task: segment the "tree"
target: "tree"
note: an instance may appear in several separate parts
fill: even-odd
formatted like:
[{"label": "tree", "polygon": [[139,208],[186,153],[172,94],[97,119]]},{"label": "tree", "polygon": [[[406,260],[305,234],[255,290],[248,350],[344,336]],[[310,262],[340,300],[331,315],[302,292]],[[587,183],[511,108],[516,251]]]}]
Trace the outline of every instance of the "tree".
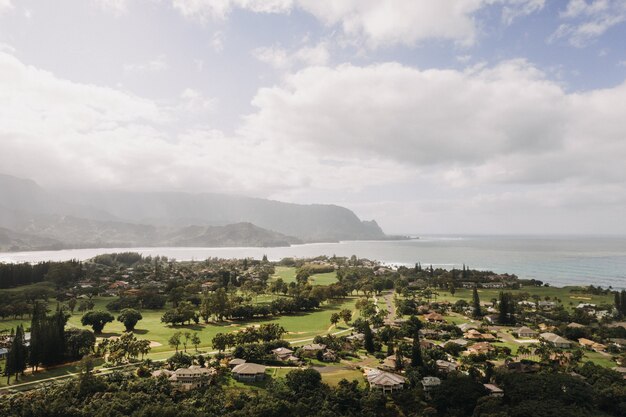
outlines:
[{"label": "tree", "polygon": [[22,325],[18,325],[14,335],[12,339],[10,348],[7,357],[5,368],[5,375],[7,375],[7,385],[10,381],[10,376],[14,373],[16,382],[18,379],[18,375],[23,373],[26,368],[28,356],[28,350],[25,344],[24,330]]},{"label": "tree", "polygon": [[422,323],[416,316],[412,315],[408,319],[404,326],[408,331],[412,339],[413,339],[411,351],[411,366],[415,367],[423,365],[423,361],[422,357],[419,332],[422,327]]},{"label": "tree", "polygon": [[367,322],[364,328],[364,347],[368,353],[373,353],[375,350],[374,342],[373,338],[373,334],[369,325]]},{"label": "tree", "polygon": [[93,350],[96,340],[94,333],[91,330],[72,328],[65,331],[66,349],[66,358],[72,360],[76,360],[80,359],[84,356],[90,354]]},{"label": "tree", "polygon": [[122,310],[120,314],[117,318],[119,322],[123,323],[127,332],[132,332],[136,326],[137,322],[143,318],[141,312],[131,308],[127,308]]},{"label": "tree", "polygon": [[186,350],[188,343],[191,338],[191,333],[187,331],[185,332],[184,332],[182,341],[184,352],[186,352]]},{"label": "tree", "polygon": [[194,346],[196,352],[198,352],[198,347],[201,343],[201,340],[197,332],[194,332],[191,338],[191,342]]},{"label": "tree", "polygon": [[68,306],[70,310],[70,311],[73,315],[73,313],[77,304],[77,302],[76,298],[72,298],[68,300]]},{"label": "tree", "polygon": [[113,321],[114,317],[110,313],[103,311],[90,311],[83,315],[81,319],[81,324],[91,326],[95,334],[101,334],[103,329],[106,324]]},{"label": "tree", "polygon": [[348,309],[344,309],[339,312],[339,313],[342,319],[346,325],[349,325],[349,323],[352,319],[352,311]]},{"label": "tree", "polygon": [[479,318],[483,315],[482,314],[480,303],[479,294],[478,296],[477,286],[474,286],[473,291],[473,317],[475,318]]},{"label": "tree", "polygon": [[181,343],[181,332],[176,332],[168,339],[168,343],[170,347],[175,347],[177,353],[179,347]]},{"label": "tree", "polygon": [[499,297],[498,309],[499,311],[499,323],[504,324],[515,324],[515,304],[511,293],[500,292]]},{"label": "tree", "polygon": [[332,325],[336,326],[337,324],[341,319],[341,318],[340,314],[335,312],[331,314],[330,321]]}]

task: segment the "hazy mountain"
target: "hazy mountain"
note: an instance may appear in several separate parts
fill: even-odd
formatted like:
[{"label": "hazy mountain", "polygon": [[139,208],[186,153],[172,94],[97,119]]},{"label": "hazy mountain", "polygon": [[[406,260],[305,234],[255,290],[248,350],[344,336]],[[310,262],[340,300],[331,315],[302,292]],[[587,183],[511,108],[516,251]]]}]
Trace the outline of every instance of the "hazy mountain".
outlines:
[{"label": "hazy mountain", "polygon": [[256,198],[208,193],[199,194],[166,192],[75,192],[45,190],[32,181],[0,174],[0,226],[6,229],[2,247],[41,247],[45,245],[71,247],[193,246],[280,246],[292,243],[366,239],[386,239],[385,235],[375,221],[361,221],[351,210],[335,205],[303,205]]}]

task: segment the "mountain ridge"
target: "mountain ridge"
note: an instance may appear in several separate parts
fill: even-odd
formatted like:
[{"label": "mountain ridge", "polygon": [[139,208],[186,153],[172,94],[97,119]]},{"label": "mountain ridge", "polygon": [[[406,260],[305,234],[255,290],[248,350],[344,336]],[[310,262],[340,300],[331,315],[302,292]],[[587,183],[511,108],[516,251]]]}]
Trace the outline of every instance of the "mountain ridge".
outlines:
[{"label": "mountain ridge", "polygon": [[23,248],[48,246],[67,248],[87,247],[186,246],[286,246],[297,243],[332,242],[343,240],[384,240],[389,238],[374,220],[362,221],[350,209],[332,204],[298,204],[245,196],[211,193],[104,191],[53,191],[44,189],[31,180],[0,174],[0,227],[5,229],[1,251],[17,247]]}]

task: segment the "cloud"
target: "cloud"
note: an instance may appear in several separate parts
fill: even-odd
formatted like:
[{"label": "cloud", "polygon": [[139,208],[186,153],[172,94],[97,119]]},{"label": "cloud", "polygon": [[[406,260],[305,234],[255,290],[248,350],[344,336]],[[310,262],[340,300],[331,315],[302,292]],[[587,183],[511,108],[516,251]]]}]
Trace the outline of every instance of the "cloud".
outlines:
[{"label": "cloud", "polygon": [[11,1],[12,0],[0,0],[0,16],[5,13],[13,9],[14,7]]},{"label": "cloud", "polygon": [[584,182],[624,182],[626,169],[619,159],[626,153],[626,124],[618,109],[626,108],[626,83],[615,88],[568,95],[558,84],[547,79],[543,73],[522,59],[504,62],[494,67],[464,70],[420,70],[393,63],[362,67],[343,65],[335,68],[321,67],[303,69],[287,77],[282,85],[260,89],[252,102],[257,110],[247,117],[240,134],[257,139],[269,138],[287,144],[297,144],[312,153],[321,154],[330,150],[345,157],[372,158],[394,161],[404,167],[412,167],[423,177],[455,187],[510,183],[529,184],[548,184],[573,179]]},{"label": "cloud", "polygon": [[236,8],[258,13],[290,13],[295,9],[309,13],[325,25],[331,27],[340,27],[349,42],[363,43],[371,48],[401,44],[406,45],[414,45],[422,41],[432,39],[445,39],[466,46],[474,43],[479,33],[476,13],[487,7],[497,6],[502,8],[503,21],[510,24],[515,18],[537,12],[543,8],[545,0],[448,0],[426,1],[403,0],[220,0],[172,0],[173,7],[186,17],[202,21],[213,19],[225,19]]},{"label": "cloud", "polygon": [[572,45],[578,47],[582,47],[586,46],[602,35],[611,28],[626,21],[626,0],[594,0],[590,2],[583,0],[570,0],[565,9],[560,15],[562,19],[568,21],[559,26],[555,32],[549,37],[549,41],[553,42],[559,39],[565,39]]},{"label": "cloud", "polygon": [[224,19],[236,8],[245,9],[257,13],[288,13],[291,9],[293,4],[292,0],[172,0],[172,7],[186,17],[204,21],[211,19]]},{"label": "cloud", "polygon": [[124,71],[128,73],[136,73],[157,72],[166,71],[169,67],[169,65],[165,56],[166,55],[161,55],[145,63],[135,63],[125,64],[123,67]]},{"label": "cloud", "polygon": [[260,61],[269,65],[277,69],[283,70],[290,69],[296,65],[313,66],[322,66],[327,64],[330,59],[330,55],[328,51],[328,47],[326,42],[320,42],[316,46],[308,47],[303,47],[292,53],[290,53],[285,49],[278,46],[266,47],[261,47],[252,51],[252,55]]},{"label": "cloud", "polygon": [[109,10],[115,14],[119,15],[123,14],[127,12],[129,0],[94,0],[102,9]]},{"label": "cloud", "polygon": [[[209,125],[217,102],[193,89],[185,89],[174,102],[155,102],[119,90],[63,80],[50,73],[24,64],[13,56],[0,52],[0,101],[13,104],[0,107],[0,164],[3,172],[34,179],[44,185],[116,188],[146,190],[173,190],[232,192],[262,196],[288,194],[290,190],[305,190],[311,187],[328,190],[349,188],[354,189],[406,178],[408,170],[398,169],[395,163],[374,158],[368,160],[341,158],[337,164],[328,165],[328,161],[299,147],[271,140],[259,140],[224,134]],[[372,166],[366,171],[361,170],[363,162]]]},{"label": "cloud", "polygon": [[545,0],[512,0],[503,5],[502,16],[502,20],[509,25],[517,18],[533,14],[543,9],[545,5]]},{"label": "cloud", "polygon": [[216,31],[212,36],[210,44],[212,48],[215,52],[222,52],[224,48],[224,44],[225,36],[223,32],[221,31]]}]

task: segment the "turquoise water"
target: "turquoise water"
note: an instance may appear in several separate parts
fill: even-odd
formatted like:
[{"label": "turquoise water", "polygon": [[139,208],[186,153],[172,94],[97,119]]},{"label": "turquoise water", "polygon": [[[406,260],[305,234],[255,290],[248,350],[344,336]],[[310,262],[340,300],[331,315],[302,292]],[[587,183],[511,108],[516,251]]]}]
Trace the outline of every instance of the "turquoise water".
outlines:
[{"label": "turquoise water", "polygon": [[87,259],[98,254],[119,251],[136,251],[148,255],[163,255],[180,260],[202,260],[208,257],[239,258],[246,257],[261,258],[265,253],[272,261],[285,257],[310,257],[319,255],[358,256],[394,264],[413,264],[420,261],[424,265],[440,266],[445,268],[460,267],[464,264],[477,269],[489,269],[499,273],[513,273],[522,278],[536,278],[556,286],[588,284],[626,288],[626,237],[516,236],[424,236],[417,240],[399,241],[351,241],[347,242],[310,244],[278,248],[115,248],[28,252],[0,253],[0,261],[11,262],[34,262],[46,260]]}]

